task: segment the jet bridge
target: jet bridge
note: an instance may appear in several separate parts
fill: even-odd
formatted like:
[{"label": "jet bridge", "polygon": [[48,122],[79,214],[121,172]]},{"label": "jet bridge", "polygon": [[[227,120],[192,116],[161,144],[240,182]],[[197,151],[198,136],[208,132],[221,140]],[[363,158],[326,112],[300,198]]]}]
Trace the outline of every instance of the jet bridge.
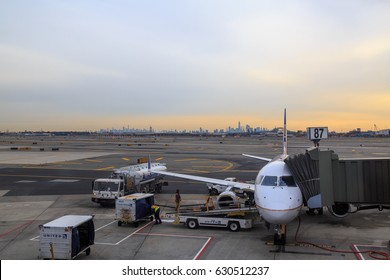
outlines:
[{"label": "jet bridge", "polygon": [[322,151],[318,147],[307,150],[304,154],[292,155],[285,160],[291,171],[297,184],[300,188],[306,203],[309,208],[321,208],[327,205],[329,209],[336,217],[342,217],[351,212],[365,209],[376,208],[380,210],[385,208],[390,210],[390,158],[379,158],[341,159],[332,150]]}]

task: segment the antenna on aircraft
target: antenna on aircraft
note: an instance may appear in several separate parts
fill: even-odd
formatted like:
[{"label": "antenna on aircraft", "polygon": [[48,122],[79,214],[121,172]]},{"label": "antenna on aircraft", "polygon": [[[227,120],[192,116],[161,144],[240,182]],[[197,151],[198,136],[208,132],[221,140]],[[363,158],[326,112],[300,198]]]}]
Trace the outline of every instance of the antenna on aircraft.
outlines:
[{"label": "antenna on aircraft", "polygon": [[287,149],[287,133],[286,116],[286,107],[284,110],[284,120],[283,137],[283,156],[286,157],[287,157],[288,154]]}]

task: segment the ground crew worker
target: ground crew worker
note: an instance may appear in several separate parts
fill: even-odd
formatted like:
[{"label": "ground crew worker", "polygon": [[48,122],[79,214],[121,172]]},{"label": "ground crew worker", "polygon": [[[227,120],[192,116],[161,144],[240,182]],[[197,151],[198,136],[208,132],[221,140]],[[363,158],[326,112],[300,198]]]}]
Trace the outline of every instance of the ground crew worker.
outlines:
[{"label": "ground crew worker", "polygon": [[153,205],[151,206],[152,212],[154,215],[155,220],[155,224],[161,224],[162,222],[160,216],[160,207],[156,205]]},{"label": "ground crew worker", "polygon": [[177,189],[175,195],[176,211],[178,211],[180,206],[181,198],[179,191],[179,189]]}]

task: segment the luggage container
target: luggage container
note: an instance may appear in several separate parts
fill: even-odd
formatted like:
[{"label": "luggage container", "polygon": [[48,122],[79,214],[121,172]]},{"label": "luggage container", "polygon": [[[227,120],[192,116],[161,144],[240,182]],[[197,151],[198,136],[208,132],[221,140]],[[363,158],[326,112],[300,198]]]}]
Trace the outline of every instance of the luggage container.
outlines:
[{"label": "luggage container", "polygon": [[44,259],[73,259],[82,253],[85,252],[88,257],[91,251],[91,247],[94,243],[95,233],[93,218],[93,216],[73,215],[67,215],[40,226],[40,237],[39,258]]},{"label": "luggage container", "polygon": [[128,224],[132,223],[136,228],[140,221],[152,221],[153,217],[151,207],[154,203],[154,194],[139,193],[135,193],[116,199],[116,205],[115,210],[116,218],[118,221],[118,226],[121,226],[123,224]]}]

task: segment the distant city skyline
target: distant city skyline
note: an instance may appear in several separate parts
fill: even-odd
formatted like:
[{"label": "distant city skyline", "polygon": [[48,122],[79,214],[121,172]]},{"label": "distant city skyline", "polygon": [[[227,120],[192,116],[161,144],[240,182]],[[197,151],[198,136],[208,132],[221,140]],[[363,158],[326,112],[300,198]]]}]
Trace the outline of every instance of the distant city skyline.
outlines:
[{"label": "distant city skyline", "polygon": [[225,128],[219,128],[209,129],[200,127],[197,129],[168,129],[170,130],[165,129],[161,130],[155,129],[151,126],[148,127],[150,128],[138,128],[132,127],[131,129],[129,125],[127,127],[123,126],[122,128],[102,128],[96,131],[101,132],[109,132],[114,131],[127,133],[126,132],[140,131],[149,132],[165,132],[170,131],[175,132],[173,131],[182,132],[204,132],[223,133],[228,132],[232,133],[237,132],[237,133],[248,132],[248,131],[253,132],[267,131],[270,129],[263,127],[252,127],[248,124],[245,125],[245,128],[241,126],[240,121],[239,121],[237,127],[233,127],[229,126]]},{"label": "distant city skyline", "polygon": [[[218,128],[208,129],[200,127],[196,129],[179,129],[175,128],[167,129],[156,129],[152,126],[146,127],[131,127],[130,125],[119,127],[114,127],[94,129],[77,130],[73,129],[67,130],[47,130],[43,129],[35,130],[29,129],[18,131],[14,131],[10,130],[2,131],[0,129],[0,133],[13,133],[36,132],[40,132],[44,133],[51,132],[81,132],[104,133],[120,134],[133,133],[197,133],[220,134],[224,134],[245,133],[256,134],[274,131],[278,131],[282,132],[282,126],[264,127],[259,126],[253,127],[249,124],[241,125],[241,122],[239,120],[237,127],[233,127],[229,126],[225,128]],[[371,132],[378,133],[383,132],[387,135],[390,128],[380,128],[374,125],[373,129],[364,130],[359,127],[346,130],[337,131],[329,127],[328,126],[329,132],[342,133],[346,133],[355,132],[360,133]],[[305,133],[308,127],[300,129],[294,130],[287,127],[288,131],[297,132],[301,132]]]}]

